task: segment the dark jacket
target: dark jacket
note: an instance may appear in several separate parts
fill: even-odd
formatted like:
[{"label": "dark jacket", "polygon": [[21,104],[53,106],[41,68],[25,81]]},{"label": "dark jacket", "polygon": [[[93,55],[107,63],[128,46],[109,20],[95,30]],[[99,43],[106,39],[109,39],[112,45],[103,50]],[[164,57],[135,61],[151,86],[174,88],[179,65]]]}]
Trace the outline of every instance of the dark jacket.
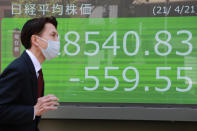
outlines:
[{"label": "dark jacket", "polygon": [[35,120],[33,120],[34,112],[34,106],[37,102],[38,83],[36,74],[34,66],[28,54],[27,54],[25,50],[22,55],[11,63],[4,71],[0,76],[0,131],[38,131],[37,127],[40,119],[38,116]]}]

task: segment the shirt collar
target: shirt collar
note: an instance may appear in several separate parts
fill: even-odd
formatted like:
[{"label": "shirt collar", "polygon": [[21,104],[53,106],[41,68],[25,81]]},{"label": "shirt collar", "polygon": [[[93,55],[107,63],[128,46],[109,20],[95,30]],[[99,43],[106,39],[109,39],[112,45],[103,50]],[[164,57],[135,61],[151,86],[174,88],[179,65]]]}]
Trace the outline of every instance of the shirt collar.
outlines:
[{"label": "shirt collar", "polygon": [[30,60],[31,59],[35,69],[36,73],[41,69],[41,65],[37,58],[35,56],[30,50],[26,50],[27,54],[30,56]]}]

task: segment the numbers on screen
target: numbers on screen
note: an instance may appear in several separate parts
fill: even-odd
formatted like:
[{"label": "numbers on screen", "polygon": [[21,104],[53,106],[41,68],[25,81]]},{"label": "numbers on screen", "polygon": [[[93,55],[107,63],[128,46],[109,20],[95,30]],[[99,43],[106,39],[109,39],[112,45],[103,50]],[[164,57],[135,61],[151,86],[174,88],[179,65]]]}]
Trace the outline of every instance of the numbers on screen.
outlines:
[{"label": "numbers on screen", "polygon": [[[170,54],[172,52],[173,46],[171,45],[173,41],[171,41],[174,37],[172,38],[171,32],[164,30],[161,31],[158,31],[155,35],[155,39],[157,42],[154,47],[154,50],[157,55],[162,56],[166,56]],[[136,55],[139,51],[140,47],[140,37],[137,32],[133,31],[129,31],[124,34],[122,43],[123,47],[123,52],[128,56],[132,56]],[[70,31],[66,33],[64,38],[65,38],[66,43],[64,47],[64,50],[67,55],[72,56],[78,55],[80,51],[80,45],[84,45],[83,44],[79,44],[80,36],[78,32],[72,31]],[[90,35],[91,36],[99,36],[100,32],[85,32],[85,44],[86,50],[85,49],[84,54],[84,55],[91,56],[97,55],[99,53],[100,49],[99,42],[94,40],[89,40]],[[180,47],[182,45],[186,45],[188,50],[184,52],[176,51],[176,55],[183,56],[189,55],[192,51],[192,44],[191,42],[192,38],[192,34],[190,31],[186,30],[181,30],[177,32],[177,36],[186,35],[188,36],[187,39],[180,41],[180,46],[174,46],[174,48],[176,47]],[[102,45],[102,49],[113,49],[113,55],[116,56],[117,54],[117,49],[121,48],[118,45],[118,32],[115,31],[111,33],[111,34],[104,42]],[[132,45],[133,44],[132,42],[128,43],[129,36],[134,36],[136,41],[135,44],[135,48],[133,52],[129,51],[128,50],[128,45]],[[86,51],[89,48],[93,46],[95,46],[96,47],[88,51]],[[75,39],[74,40],[70,40],[71,35],[73,37],[74,35]],[[70,47],[72,50],[68,51]]]},{"label": "numbers on screen", "polygon": [[[123,40],[123,49],[126,55],[131,56],[133,56],[137,54],[139,50],[140,44],[140,38],[138,34],[134,31],[127,31],[129,32],[125,33]],[[134,44],[136,44],[136,48],[134,52],[130,53],[129,51],[128,53],[127,46],[127,40],[129,35],[134,35],[136,39],[136,43]],[[132,44],[131,42],[130,44]]]},{"label": "numbers on screen", "polygon": [[112,88],[111,88],[104,86],[104,90],[107,91],[113,91],[117,89],[119,85],[119,81],[117,77],[110,75],[109,75],[108,71],[111,70],[117,70],[120,68],[118,67],[105,67],[105,79],[111,79],[115,81],[115,86]]},{"label": "numbers on screen", "polygon": [[[181,75],[181,71],[192,70],[192,67],[177,67],[177,80],[186,80],[184,81],[188,83],[188,87],[184,89],[182,88],[176,87],[176,91],[181,92],[186,92],[191,90],[192,86],[192,79],[189,77]],[[167,81],[167,86],[165,88],[161,88],[155,87],[155,90],[160,92],[164,92],[169,90],[171,87],[171,82],[170,78],[166,76],[160,75],[160,71],[165,70],[165,71],[167,70],[171,70],[171,67],[157,67],[156,70],[156,79],[158,80],[162,80],[162,79],[166,81]]]},{"label": "numbers on screen", "polygon": [[192,82],[191,78],[190,78],[186,76],[182,76],[181,74],[181,70],[192,70],[192,67],[177,67],[177,80],[186,80],[188,83],[188,87],[185,89],[181,89],[183,88],[176,87],[176,91],[181,92],[186,92],[190,90],[191,90],[192,86]]},{"label": "numbers on screen", "polygon": [[[170,54],[172,50],[172,45],[168,42],[170,42],[171,38],[172,37],[170,32],[166,31],[160,31],[156,33],[155,38],[157,41],[156,45],[155,45],[154,49],[157,55],[164,56],[166,56]],[[190,42],[192,38],[192,33],[189,31],[185,30],[181,30],[177,32],[177,34],[178,36],[182,34],[185,34],[189,37],[185,40],[183,40],[182,39],[181,44],[186,45],[188,46],[188,50],[186,52],[182,52],[176,51],[176,55],[184,56],[189,55],[192,51],[192,44]],[[166,52],[163,52],[163,53],[159,51],[159,47],[162,45],[167,46],[167,48],[168,48]],[[167,39],[165,40],[161,40],[160,37],[161,33],[162,34],[167,36]]]},{"label": "numbers on screen", "polygon": [[[154,49],[157,55],[164,56],[168,55],[168,53],[169,55],[172,50],[172,47],[170,43],[168,42],[171,40],[171,36],[170,32],[166,31],[159,31],[158,33],[157,31],[155,38],[157,41],[157,42]],[[163,53],[159,51],[159,47],[162,45],[167,46],[167,48],[168,48],[166,52],[163,52]],[[161,40],[160,37],[161,34],[164,34],[166,36],[167,34],[167,40]]]},{"label": "numbers on screen", "polygon": [[[135,85],[133,87],[129,88],[126,88],[123,90],[128,91],[132,91],[136,89],[139,83],[139,74],[138,70],[134,67],[128,66],[130,67],[126,67],[123,71],[122,75],[124,80],[127,82],[131,83],[135,82]],[[135,79],[128,79],[126,75],[126,74],[128,70],[133,70],[135,73]]]},{"label": "numbers on screen", "polygon": [[[117,54],[117,49],[121,48],[119,47],[121,46],[117,46],[117,32],[113,32],[107,39],[103,44],[102,47],[104,49],[113,49],[113,55],[116,56]],[[112,38],[113,38],[113,46],[111,46],[107,45]]]},{"label": "numbers on screen", "polygon": [[[77,32],[73,31],[68,32],[66,33],[64,39],[65,37],[65,41],[67,42],[64,47],[64,50],[66,54],[70,56],[74,56],[78,54],[80,51],[80,47],[78,43],[77,44],[78,40],[79,42],[80,36]],[[72,53],[68,51],[68,46],[74,46],[76,49],[76,51]],[[69,37],[70,36],[73,35],[75,36],[75,40],[73,41],[70,40]]]},{"label": "numbers on screen", "polygon": [[161,70],[169,70],[172,68],[170,67],[157,67],[156,70],[156,79],[158,80],[162,80],[162,79],[166,81],[167,81],[167,86],[165,88],[161,88],[155,87],[155,90],[161,92],[168,91],[170,89],[171,85],[171,81],[169,77],[165,76],[161,76],[160,73]]},{"label": "numbers on screen", "polygon": [[85,85],[84,90],[91,91],[92,91],[96,90],[99,86],[99,80],[96,76],[92,75],[89,75],[88,71],[89,73],[89,70],[97,70],[100,68],[98,67],[85,67],[85,79],[93,79],[95,82],[95,86],[91,88],[90,87],[86,87]]},{"label": "numbers on screen", "polygon": [[[89,37],[89,35],[99,35],[99,32],[85,32],[85,44],[88,45],[88,44],[91,45],[91,44],[95,46],[95,51],[90,53],[85,51],[84,54],[89,56],[93,56],[97,54],[98,54],[99,50],[99,43],[95,41],[91,40],[90,42]],[[87,48],[89,46],[86,46],[86,50]]]},{"label": "numbers on screen", "polygon": [[176,51],[176,54],[181,56],[185,56],[190,54],[192,51],[192,43],[191,45],[190,41],[192,38],[192,33],[190,31],[184,30],[180,30],[182,31],[178,31],[177,34],[178,35],[182,34],[186,34],[188,37],[188,39],[182,41],[181,43],[184,44],[188,45],[188,51],[186,52],[182,52]]}]

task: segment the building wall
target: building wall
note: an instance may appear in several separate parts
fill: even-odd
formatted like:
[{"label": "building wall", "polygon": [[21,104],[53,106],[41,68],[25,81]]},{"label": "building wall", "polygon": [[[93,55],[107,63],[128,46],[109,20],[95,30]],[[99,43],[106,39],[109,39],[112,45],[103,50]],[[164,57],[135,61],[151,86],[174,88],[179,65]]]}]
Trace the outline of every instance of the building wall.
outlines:
[{"label": "building wall", "polygon": [[41,120],[39,127],[40,127],[40,131],[197,131],[197,122],[183,122],[157,121],[133,121],[109,120],[51,120],[43,119],[45,120]]}]

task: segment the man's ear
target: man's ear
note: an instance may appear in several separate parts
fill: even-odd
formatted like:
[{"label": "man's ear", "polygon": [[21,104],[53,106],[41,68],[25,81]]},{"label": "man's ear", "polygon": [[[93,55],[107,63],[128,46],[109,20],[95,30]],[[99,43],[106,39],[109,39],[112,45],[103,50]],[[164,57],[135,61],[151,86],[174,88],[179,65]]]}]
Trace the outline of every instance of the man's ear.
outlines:
[{"label": "man's ear", "polygon": [[36,35],[32,35],[31,37],[31,41],[32,45],[39,46],[38,43],[39,40],[38,39]]}]

